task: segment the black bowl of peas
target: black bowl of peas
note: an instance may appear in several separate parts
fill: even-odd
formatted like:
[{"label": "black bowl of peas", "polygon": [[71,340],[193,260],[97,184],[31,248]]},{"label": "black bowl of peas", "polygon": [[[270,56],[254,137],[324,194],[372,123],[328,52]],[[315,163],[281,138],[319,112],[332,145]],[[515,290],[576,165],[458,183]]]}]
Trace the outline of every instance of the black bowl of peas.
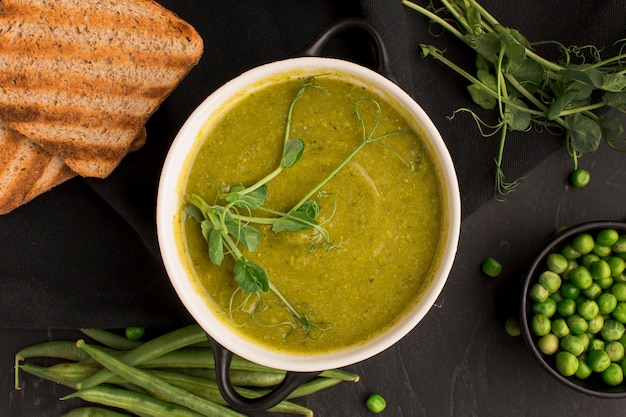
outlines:
[{"label": "black bowl of peas", "polygon": [[614,221],[596,221],[575,226],[558,231],[536,257],[523,279],[520,318],[522,334],[530,350],[544,369],[565,385],[589,395],[604,398],[626,398],[626,223]]}]

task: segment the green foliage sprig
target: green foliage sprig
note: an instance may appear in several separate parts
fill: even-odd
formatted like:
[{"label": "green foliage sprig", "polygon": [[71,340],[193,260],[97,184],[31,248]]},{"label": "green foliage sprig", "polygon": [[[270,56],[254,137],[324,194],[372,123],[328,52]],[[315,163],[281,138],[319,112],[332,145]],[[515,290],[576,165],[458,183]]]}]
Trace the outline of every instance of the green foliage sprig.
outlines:
[{"label": "green foliage sprig", "polygon": [[[574,162],[574,170],[578,169],[578,158],[585,153],[594,152],[603,140],[613,149],[622,151],[624,127],[620,118],[612,114],[599,115],[593,112],[607,106],[626,113],[626,52],[601,60],[599,49],[593,46],[579,47],[567,47],[557,42],[540,42],[532,44],[517,30],[503,26],[475,0],[440,0],[443,7],[435,8],[432,3],[425,7],[408,0],[403,0],[403,4],[425,16],[458,38],[476,52],[476,70],[474,75],[446,58],[442,49],[426,44],[421,45],[422,55],[433,57],[469,81],[468,91],[473,101],[484,109],[497,111],[500,124],[491,127],[500,133],[500,146],[496,157],[495,198],[502,199],[519,184],[519,180],[507,182],[502,167],[503,154],[507,131],[527,131],[533,128],[564,134],[566,148]],[[552,44],[558,47],[562,56],[557,63],[541,57],[533,48],[540,44]],[[470,109],[461,109],[472,114],[482,128],[487,126]]]}]

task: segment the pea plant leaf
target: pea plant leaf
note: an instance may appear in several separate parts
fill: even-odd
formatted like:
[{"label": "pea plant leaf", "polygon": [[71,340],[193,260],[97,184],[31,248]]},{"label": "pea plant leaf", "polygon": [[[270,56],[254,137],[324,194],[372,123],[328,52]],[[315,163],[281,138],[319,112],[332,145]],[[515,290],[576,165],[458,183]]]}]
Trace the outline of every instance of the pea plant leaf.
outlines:
[{"label": "pea plant leaf", "polygon": [[285,145],[283,154],[281,164],[283,168],[290,168],[298,162],[302,155],[304,151],[304,142],[300,139],[293,139],[288,141]]},{"label": "pea plant leaf", "polygon": [[[209,255],[211,262],[216,265],[220,266],[224,259],[224,245],[222,235],[220,230],[213,228],[209,231],[208,241],[207,239]],[[205,233],[203,226],[203,234]]]},{"label": "pea plant leaf", "polygon": [[506,105],[505,110],[505,116],[509,129],[519,131],[526,131],[530,126],[531,120],[529,112],[523,109],[527,109],[527,105],[521,100],[517,98],[512,97],[509,99],[513,105]]},{"label": "pea plant leaf", "polygon": [[476,84],[472,84],[467,87],[467,90],[471,97],[474,102],[484,109],[490,110],[496,107],[497,101],[495,97],[484,90],[484,88]]},{"label": "pea plant leaf", "polygon": [[199,223],[202,223],[205,219],[203,214],[201,210],[196,206],[192,204],[186,204],[184,208],[184,212]]},{"label": "pea plant leaf", "polygon": [[266,273],[260,266],[253,262],[241,257],[236,262],[234,268],[234,281],[244,290],[251,293],[262,291],[265,292],[269,290],[269,281]]},{"label": "pea plant leaf", "polygon": [[570,145],[572,149],[581,153],[585,153],[594,152],[598,147],[601,141],[602,133],[600,126],[591,118],[580,113],[575,113],[565,117],[564,122],[567,129],[567,134]]},{"label": "pea plant leaf", "polygon": [[272,231],[278,233],[288,231],[294,231],[311,229],[315,225],[317,225],[317,218],[321,209],[318,203],[312,200],[308,200],[296,210],[281,218],[272,225]]},{"label": "pea plant leaf", "polygon": [[484,57],[488,62],[495,63],[497,59],[497,55],[501,48],[501,40],[497,33],[489,32],[483,32],[479,34],[468,34],[464,36],[465,42],[473,48],[476,52]]},{"label": "pea plant leaf", "polygon": [[620,74],[604,74],[602,78],[602,84],[598,87],[605,91],[618,93],[626,90],[626,75]]},{"label": "pea plant leaf", "polygon": [[570,91],[565,93],[558,96],[553,102],[550,106],[547,116],[547,120],[553,120],[559,117],[560,113],[567,108],[578,95],[578,91]]},{"label": "pea plant leaf", "polygon": [[609,92],[604,94],[602,98],[605,103],[609,106],[613,107],[621,112],[626,113],[626,92],[617,93],[615,92]]},{"label": "pea plant leaf", "polygon": [[599,117],[599,123],[602,133],[602,137],[610,144],[620,141],[624,132],[624,127],[621,119],[615,115],[607,114]]},{"label": "pea plant leaf", "polygon": [[231,188],[230,192],[223,195],[223,198],[227,201],[233,203],[234,206],[238,208],[243,208],[253,210],[262,206],[267,196],[268,192],[267,186],[263,185],[248,193],[241,193],[245,188],[244,186],[240,185]]},{"label": "pea plant leaf", "polygon": [[243,223],[232,219],[225,222],[229,234],[233,236],[237,242],[241,242],[248,251],[253,252],[258,249],[259,245],[260,245],[261,235],[260,231],[252,225]]}]

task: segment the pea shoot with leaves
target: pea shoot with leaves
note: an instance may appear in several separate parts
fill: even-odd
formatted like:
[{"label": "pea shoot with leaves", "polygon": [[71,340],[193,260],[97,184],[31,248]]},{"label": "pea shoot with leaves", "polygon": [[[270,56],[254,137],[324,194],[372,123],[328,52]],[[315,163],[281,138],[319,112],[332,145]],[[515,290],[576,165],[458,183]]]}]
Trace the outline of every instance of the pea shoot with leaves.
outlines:
[{"label": "pea shoot with leaves", "polygon": [[[532,44],[517,30],[504,26],[475,0],[440,0],[442,7],[436,8],[431,1],[426,7],[409,0],[403,0],[403,4],[427,17],[466,44],[476,53],[476,67],[474,71],[467,71],[448,59],[442,49],[428,44],[421,44],[422,56],[434,58],[466,79],[470,84],[467,89],[473,101],[484,109],[497,111],[499,122],[496,126],[488,126],[471,109],[463,108],[454,112],[469,112],[475,118],[484,136],[500,134],[499,150],[496,156],[496,168],[494,197],[501,200],[519,184],[520,179],[506,180],[502,164],[507,131],[528,131],[534,128],[564,134],[566,149],[573,159],[574,170],[578,170],[578,159],[581,155],[595,151],[603,140],[613,149],[624,151],[624,127],[620,118],[613,114],[597,114],[599,109],[610,108],[626,113],[626,41],[622,38],[622,51],[617,55],[603,59],[595,46],[567,47],[555,41],[540,42]],[[540,56],[534,49],[539,44],[557,46],[562,58],[555,62]],[[492,133],[485,133],[483,128],[493,128]]]}]

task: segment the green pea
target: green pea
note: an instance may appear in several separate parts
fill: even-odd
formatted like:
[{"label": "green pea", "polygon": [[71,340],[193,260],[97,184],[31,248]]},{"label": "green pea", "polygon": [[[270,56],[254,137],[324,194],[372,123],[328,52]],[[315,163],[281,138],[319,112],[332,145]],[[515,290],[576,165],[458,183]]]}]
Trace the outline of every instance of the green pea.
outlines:
[{"label": "green pea", "polygon": [[128,340],[132,340],[134,341],[139,340],[144,336],[145,332],[145,328],[133,326],[134,327],[127,327],[125,330],[125,336]]},{"label": "green pea", "polygon": [[624,357],[625,350],[623,345],[621,344],[619,340],[615,340],[608,343],[604,346],[604,351],[608,353],[610,358],[612,362],[617,362],[621,361]]},{"label": "green pea", "polygon": [[568,260],[568,266],[566,270],[562,273],[561,274],[562,279],[569,279],[569,275],[571,271],[575,269],[579,264],[574,260]]},{"label": "green pea", "polygon": [[607,278],[603,278],[595,280],[595,282],[601,289],[606,290],[610,288],[613,284],[615,280],[614,281],[613,277],[609,277]]},{"label": "green pea", "polygon": [[381,413],[386,407],[386,401],[381,395],[377,394],[371,394],[366,401],[366,406],[371,412],[376,413]]},{"label": "green pea", "polygon": [[597,235],[596,238],[596,244],[603,246],[610,247],[617,243],[620,236],[618,232],[614,229],[608,229],[601,230]]},{"label": "green pea", "polygon": [[555,364],[558,371],[561,375],[565,376],[569,376],[574,375],[578,368],[578,360],[576,356],[569,352],[565,351],[562,351],[556,354],[555,360]]},{"label": "green pea", "polygon": [[613,318],[622,323],[626,323],[626,302],[618,302],[611,314]]},{"label": "green pea", "polygon": [[596,350],[604,350],[605,344],[605,342],[603,340],[598,338],[595,338],[591,340],[590,343],[589,348],[588,346],[589,351]]},{"label": "green pea", "polygon": [[612,248],[613,252],[620,254],[622,253],[626,253],[626,236],[620,236],[616,242],[612,245]]},{"label": "green pea", "polygon": [[593,278],[589,270],[585,266],[581,265],[575,269],[570,272],[569,277],[570,281],[577,287],[580,289],[585,289],[590,287],[593,283]]},{"label": "green pea", "polygon": [[562,338],[570,333],[569,327],[568,327],[566,322],[563,318],[560,318],[553,320],[551,324],[551,330],[553,334],[560,338]]},{"label": "green pea", "polygon": [[578,259],[581,255],[582,254],[573,248],[572,244],[567,244],[561,249],[561,253],[566,259],[571,260],[573,260]]},{"label": "green pea", "polygon": [[598,297],[597,302],[599,309],[600,314],[611,314],[617,305],[617,299],[614,294],[606,292],[602,294]]},{"label": "green pea", "polygon": [[544,302],[538,303],[537,302],[533,304],[532,309],[534,313],[539,313],[543,314],[550,319],[556,312],[557,308],[557,303],[551,298],[547,298]]},{"label": "green pea", "polygon": [[584,254],[588,253],[592,251],[595,245],[594,239],[590,234],[586,233],[581,233],[574,237],[571,243],[573,249],[579,253]]},{"label": "green pea", "polygon": [[575,335],[581,334],[587,331],[588,327],[588,322],[578,314],[573,314],[566,319],[569,328],[571,333]]},{"label": "green pea", "polygon": [[586,362],[587,361],[580,359],[582,358],[578,358],[578,366],[577,370],[574,375],[578,378],[581,379],[585,379],[589,377],[592,373],[593,372]]},{"label": "green pea", "polygon": [[531,288],[529,292],[529,295],[534,301],[539,302],[543,302],[549,297],[550,293],[547,289],[540,284],[536,282]]},{"label": "green pea", "polygon": [[510,318],[505,321],[505,332],[509,335],[513,337],[518,337],[521,333],[520,325],[518,320],[513,318]]},{"label": "green pea", "polygon": [[621,272],[623,273],[617,276],[613,277],[614,278],[614,282],[626,282],[626,270],[625,272]]},{"label": "green pea", "polygon": [[569,178],[570,184],[576,188],[581,188],[586,186],[590,181],[590,173],[586,170],[580,168],[571,172]]},{"label": "green pea", "polygon": [[626,301],[626,283],[621,282],[617,282],[619,283],[616,283],[611,287],[610,292],[616,297],[618,301]]},{"label": "green pea", "polygon": [[558,303],[564,299],[560,292],[555,292],[550,295],[550,297]]},{"label": "green pea", "polygon": [[611,362],[609,355],[603,350],[593,350],[588,353],[587,358],[587,363],[591,369],[595,372],[602,372],[607,369]]},{"label": "green pea", "polygon": [[539,350],[543,353],[547,355],[554,355],[558,351],[559,347],[559,340],[557,336],[552,333],[548,333],[540,338],[537,343]]},{"label": "green pea", "polygon": [[624,335],[625,329],[624,324],[614,319],[605,319],[605,324],[600,333],[603,339],[608,342],[618,340]]},{"label": "green pea", "polygon": [[546,316],[542,314],[535,314],[531,319],[530,327],[534,334],[540,337],[548,334],[551,330],[551,323],[550,319]]},{"label": "green pea", "polygon": [[568,262],[567,258],[563,255],[559,253],[550,253],[546,258],[546,263],[549,270],[557,274],[560,274],[566,271],[568,266]]},{"label": "green pea", "polygon": [[607,385],[614,386],[621,384],[623,380],[623,370],[617,363],[611,363],[607,368],[607,369],[602,372],[602,379]]},{"label": "green pea", "polygon": [[560,341],[560,346],[562,350],[569,352],[576,356],[580,356],[585,350],[585,345],[584,340],[576,335],[569,334],[563,337]]},{"label": "green pea", "polygon": [[605,258],[611,255],[611,247],[602,246],[598,245],[594,245],[593,253],[597,255],[602,258]]},{"label": "green pea", "polygon": [[[597,303],[594,300],[588,299],[584,300],[577,305],[577,311],[579,315],[583,318],[588,321],[596,317],[599,313],[599,308]],[[556,310],[556,305],[555,308]]]},{"label": "green pea", "polygon": [[574,314],[576,310],[576,303],[574,299],[569,298],[565,298],[560,302],[557,303],[557,310],[560,315],[565,318],[566,318]]},{"label": "green pea", "polygon": [[502,271],[502,265],[495,258],[489,257],[482,263],[481,268],[483,272],[487,275],[491,277],[495,277],[499,276]]},{"label": "green pea", "polygon": [[608,263],[611,273],[611,277],[615,277],[619,276],[623,273],[626,268],[626,261],[622,258],[616,256],[612,256],[608,258],[606,262]]},{"label": "green pea", "polygon": [[600,332],[604,325],[605,320],[603,315],[598,314],[592,319],[588,321],[588,332],[595,335],[596,334]]},{"label": "green pea", "polygon": [[588,270],[593,278],[594,279],[598,279],[607,278],[612,276],[610,267],[607,261],[603,260],[604,259],[599,259],[591,264]]},{"label": "green pea", "polygon": [[570,299],[577,299],[580,294],[580,288],[578,287],[573,283],[569,281],[565,282],[561,285],[560,292],[563,297]]},{"label": "green pea", "polygon": [[595,262],[601,259],[598,255],[591,253],[589,253],[584,255],[580,258],[580,264],[588,268]]},{"label": "green pea", "polygon": [[557,273],[550,271],[544,271],[538,278],[538,283],[542,285],[545,288],[551,293],[556,293],[559,289],[561,285],[561,277]]},{"label": "green pea", "polygon": [[601,286],[596,282],[593,282],[591,286],[588,288],[582,291],[583,295],[589,299],[594,300],[596,299],[602,294],[603,290]]}]

